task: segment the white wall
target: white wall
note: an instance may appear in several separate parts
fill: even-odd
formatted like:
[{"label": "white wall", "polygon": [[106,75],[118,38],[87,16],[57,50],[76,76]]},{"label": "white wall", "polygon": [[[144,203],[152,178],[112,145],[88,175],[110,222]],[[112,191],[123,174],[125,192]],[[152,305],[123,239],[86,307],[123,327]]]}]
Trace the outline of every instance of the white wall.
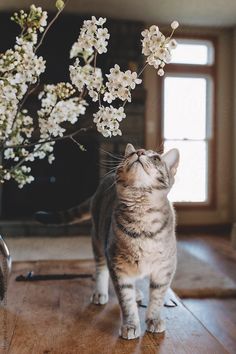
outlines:
[{"label": "white wall", "polygon": [[[92,13],[95,15],[100,15],[115,18],[129,19],[155,23],[159,25],[163,22],[167,24],[174,20],[178,20],[182,25],[209,26],[223,26],[227,27],[235,25],[236,1],[234,0],[147,0],[143,1],[131,0],[70,0],[66,7],[66,11],[81,13]],[[32,3],[39,5],[46,9],[54,9],[56,0],[0,0],[0,9],[19,9],[19,7],[27,7]]]}]

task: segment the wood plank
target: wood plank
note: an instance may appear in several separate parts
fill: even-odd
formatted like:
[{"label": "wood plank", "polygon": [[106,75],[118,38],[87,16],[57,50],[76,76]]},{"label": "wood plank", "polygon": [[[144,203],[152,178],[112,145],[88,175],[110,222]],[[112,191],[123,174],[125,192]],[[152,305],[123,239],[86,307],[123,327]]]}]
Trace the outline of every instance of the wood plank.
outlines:
[{"label": "wood plank", "polygon": [[[18,318],[22,310],[22,303],[24,303],[25,299],[28,289],[28,284],[26,284],[22,287],[16,287],[16,294],[14,290],[13,291],[15,284],[14,277],[11,277],[9,284],[9,288],[13,295],[14,292],[14,296],[9,296],[7,298],[6,304],[2,304],[0,307],[0,353],[5,353],[6,351],[4,348],[9,346],[11,342],[14,332]],[[22,263],[23,264],[18,264],[18,271],[20,272],[25,270],[26,265]]]},{"label": "wood plank", "polygon": [[217,339],[227,350],[229,353],[234,354],[236,353],[236,299],[201,299],[203,300],[195,299],[184,299],[183,302],[188,309],[192,312]]},{"label": "wood plank", "polygon": [[[167,354],[223,354],[228,352],[182,304],[175,296],[178,307],[165,309],[167,320],[167,330],[165,334],[156,334],[145,333],[145,309],[140,307],[140,312],[142,331],[142,337],[138,340],[127,341],[117,337],[120,324],[120,316],[117,301],[111,286],[111,296],[108,304],[104,306],[98,306],[90,304],[90,298],[94,284],[91,279],[79,279],[71,280],[31,282],[14,282],[15,276],[33,270],[38,273],[88,273],[95,269],[92,261],[43,261],[39,262],[18,263],[14,264],[9,290],[7,311],[9,315],[9,335],[10,341],[9,354],[102,354],[115,353],[119,354],[136,353],[150,354],[154,353]],[[174,297],[174,293],[169,295]]]},{"label": "wood plank", "polygon": [[[230,299],[184,299],[183,302],[188,309],[192,312],[223,345],[229,353],[236,354],[236,301],[235,297]],[[201,258],[201,259],[228,276],[236,282],[236,274],[235,270],[236,260],[236,250],[232,248],[229,235],[204,235],[199,235],[183,236],[179,237],[181,245],[195,256]]]}]

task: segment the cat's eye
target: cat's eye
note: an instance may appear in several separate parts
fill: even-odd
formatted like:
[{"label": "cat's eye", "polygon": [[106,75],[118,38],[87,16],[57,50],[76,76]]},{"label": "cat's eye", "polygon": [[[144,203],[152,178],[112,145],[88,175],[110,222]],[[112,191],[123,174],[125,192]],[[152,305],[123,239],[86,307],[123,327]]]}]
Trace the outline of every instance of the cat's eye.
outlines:
[{"label": "cat's eye", "polygon": [[157,155],[153,156],[152,155],[152,159],[156,162],[159,162],[161,160],[159,156]]}]

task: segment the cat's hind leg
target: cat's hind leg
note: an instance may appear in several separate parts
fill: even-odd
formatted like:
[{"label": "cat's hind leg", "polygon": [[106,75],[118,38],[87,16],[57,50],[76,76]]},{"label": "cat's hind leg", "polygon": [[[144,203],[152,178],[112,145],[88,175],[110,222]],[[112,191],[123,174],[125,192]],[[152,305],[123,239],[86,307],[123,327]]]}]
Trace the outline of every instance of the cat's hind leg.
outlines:
[{"label": "cat's hind leg", "polygon": [[95,289],[91,299],[91,302],[95,304],[102,305],[106,304],[108,301],[109,296],[108,295],[109,272],[107,267],[106,264],[105,265],[103,261],[96,264],[96,271],[95,280],[96,284],[95,285]]},{"label": "cat's hind leg", "polygon": [[91,302],[98,305],[103,305],[107,303],[109,298],[108,294],[109,280],[109,273],[106,261],[105,255],[103,255],[98,245],[97,243],[96,245],[96,240],[93,240],[93,248],[95,259],[96,266],[95,281],[95,287],[94,292],[91,298]]}]

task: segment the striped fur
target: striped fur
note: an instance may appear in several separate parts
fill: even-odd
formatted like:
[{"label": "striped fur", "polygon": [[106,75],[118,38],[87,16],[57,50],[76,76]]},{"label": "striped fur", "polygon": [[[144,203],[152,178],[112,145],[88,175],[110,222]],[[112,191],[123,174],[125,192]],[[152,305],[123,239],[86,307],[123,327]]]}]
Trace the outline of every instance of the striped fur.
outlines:
[{"label": "striped fur", "polygon": [[52,212],[39,211],[35,213],[35,219],[40,222],[44,224],[74,224],[82,221],[86,219],[90,219],[91,217],[90,212],[90,208],[91,198],[89,198],[82,203],[74,207],[64,211]]},{"label": "striped fur", "polygon": [[[140,325],[136,300],[139,296],[135,290],[135,280],[146,275],[150,276],[150,300],[147,312],[147,330],[153,332],[162,332],[165,328],[161,313],[165,294],[174,275],[176,264],[175,215],[167,196],[174,182],[174,177],[178,163],[179,156],[177,150],[173,150],[163,156],[159,155],[152,151],[138,150],[136,151],[132,145],[128,144],[125,155],[115,174],[107,176],[101,183],[92,200],[93,233],[92,242],[97,267],[95,291],[92,300],[95,304],[104,303],[104,299],[108,299],[108,288],[107,273],[103,272],[107,266],[117,294],[121,309],[123,322],[120,333],[123,338],[130,339],[140,337]],[[103,265],[99,274],[99,264]],[[102,282],[106,286],[101,286]]]},{"label": "striped fur", "polygon": [[165,328],[164,321],[161,316],[161,312],[165,294],[172,280],[176,266],[175,215],[167,196],[174,182],[174,178],[178,164],[179,156],[178,150],[174,149],[162,156],[153,151],[140,149],[136,151],[132,145],[128,144],[125,153],[124,159],[117,168],[116,173],[107,175],[101,182],[94,196],[80,205],[65,212],[53,213],[37,213],[36,217],[40,222],[49,223],[73,223],[81,220],[84,215],[88,215],[89,205],[91,210],[93,227],[92,236],[92,243],[96,266],[96,284],[94,293],[91,299],[93,303],[103,305],[108,301],[108,281],[110,273],[121,308],[123,322],[120,333],[123,338],[130,339],[140,337],[140,327],[136,300],[140,301],[141,297],[139,289],[135,289],[135,280],[146,275],[150,277],[150,299],[147,311],[147,330],[151,332],[162,332]]}]

